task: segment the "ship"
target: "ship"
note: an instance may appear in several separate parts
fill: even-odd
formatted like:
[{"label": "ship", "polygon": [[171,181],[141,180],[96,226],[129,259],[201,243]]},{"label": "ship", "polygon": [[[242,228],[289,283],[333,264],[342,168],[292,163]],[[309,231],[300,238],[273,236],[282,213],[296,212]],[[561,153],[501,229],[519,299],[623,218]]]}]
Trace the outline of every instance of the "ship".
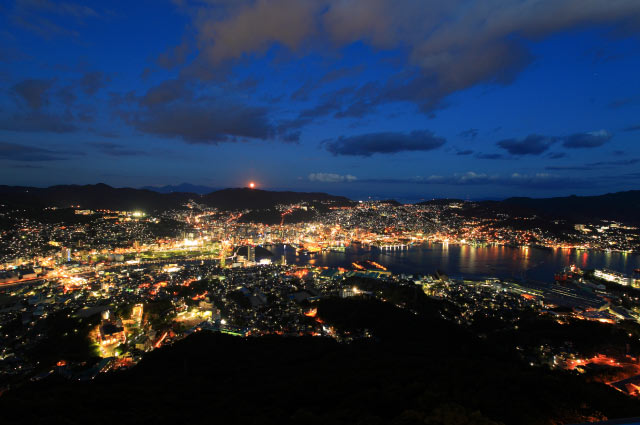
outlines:
[{"label": "ship", "polygon": [[346,251],[346,247],[344,246],[332,246],[328,248],[329,251],[334,252],[344,252]]},{"label": "ship", "polygon": [[572,281],[580,278],[582,274],[582,270],[573,265],[561,269],[563,270],[559,272],[554,275],[555,281],[559,283],[564,282]]}]

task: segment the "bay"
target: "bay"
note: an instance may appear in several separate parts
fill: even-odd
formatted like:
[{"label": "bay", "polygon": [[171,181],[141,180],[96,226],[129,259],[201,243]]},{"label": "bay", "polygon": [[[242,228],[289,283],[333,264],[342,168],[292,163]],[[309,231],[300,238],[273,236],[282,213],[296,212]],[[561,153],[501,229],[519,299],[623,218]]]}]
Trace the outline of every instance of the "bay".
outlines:
[{"label": "bay", "polygon": [[567,266],[574,265],[583,269],[604,268],[632,275],[635,269],[640,268],[640,254],[632,253],[569,249],[551,249],[530,247],[524,248],[505,246],[477,246],[454,244],[428,243],[403,249],[387,250],[359,245],[352,245],[346,248],[345,252],[321,252],[310,255],[297,255],[295,249],[290,246],[276,245],[265,247],[275,254],[274,261],[284,255],[288,264],[309,265],[334,268],[339,267],[354,269],[353,262],[375,261],[394,273],[415,274],[430,274],[438,270],[452,277],[467,277],[476,278],[491,277],[535,280],[548,282],[553,280],[554,274]]}]

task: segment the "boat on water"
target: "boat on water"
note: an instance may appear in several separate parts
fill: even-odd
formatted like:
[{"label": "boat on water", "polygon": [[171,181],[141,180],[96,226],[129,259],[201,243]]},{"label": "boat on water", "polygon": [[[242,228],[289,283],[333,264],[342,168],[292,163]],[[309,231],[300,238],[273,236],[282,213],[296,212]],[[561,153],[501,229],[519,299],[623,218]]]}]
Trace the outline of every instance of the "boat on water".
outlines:
[{"label": "boat on water", "polygon": [[331,246],[333,247],[328,247],[327,250],[331,252],[344,252],[346,251],[346,247],[344,246]]}]

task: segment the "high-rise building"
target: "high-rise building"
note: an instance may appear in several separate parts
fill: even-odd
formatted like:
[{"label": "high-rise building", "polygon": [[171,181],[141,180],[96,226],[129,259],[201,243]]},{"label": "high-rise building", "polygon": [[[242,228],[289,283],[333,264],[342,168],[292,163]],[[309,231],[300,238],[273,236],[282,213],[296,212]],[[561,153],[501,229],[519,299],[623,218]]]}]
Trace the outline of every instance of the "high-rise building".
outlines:
[{"label": "high-rise building", "polygon": [[256,261],[255,252],[255,246],[250,245],[249,247],[248,245],[248,251],[247,258],[248,262],[254,262]]},{"label": "high-rise building", "polygon": [[71,249],[69,248],[63,248],[63,257],[66,262],[70,262],[71,260]]},{"label": "high-rise building", "polygon": [[136,321],[138,324],[142,321],[143,311],[143,304],[137,304],[133,307],[132,312],[132,319]]}]

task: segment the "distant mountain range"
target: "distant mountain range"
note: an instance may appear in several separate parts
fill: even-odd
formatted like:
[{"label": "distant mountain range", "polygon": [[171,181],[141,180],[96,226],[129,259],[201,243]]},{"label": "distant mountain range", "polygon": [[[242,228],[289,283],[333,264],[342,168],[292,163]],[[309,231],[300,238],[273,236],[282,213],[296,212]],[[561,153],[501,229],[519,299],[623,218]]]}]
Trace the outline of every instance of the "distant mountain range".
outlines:
[{"label": "distant mountain range", "polygon": [[96,184],[94,185],[61,185],[42,188],[11,186],[0,186],[0,195],[2,203],[18,207],[31,207],[42,208],[51,206],[62,207],[76,206],[82,209],[145,210],[143,211],[163,210],[177,208],[191,198],[200,196],[195,194],[178,193],[162,194],[148,190],[128,188],[114,188],[105,184]]},{"label": "distant mountain range", "polygon": [[68,207],[73,206],[83,209],[97,209],[159,211],[179,208],[190,200],[223,210],[268,209],[280,204],[289,204],[303,202],[342,206],[354,204],[348,198],[321,193],[289,192],[279,192],[245,188],[225,189],[202,195],[197,193],[183,192],[162,193],[146,189],[114,188],[105,184],[94,185],[63,185],[41,188],[14,186],[0,186],[0,203],[20,208]]},{"label": "distant mountain range", "polygon": [[[467,204],[467,214],[477,216],[489,216],[498,212],[525,215],[536,214],[549,218],[559,218],[566,219],[576,222],[592,220],[614,220],[631,223],[640,223],[640,190],[636,190],[593,196],[578,196],[574,195],[565,197],[541,198],[514,197],[499,201],[484,201],[474,202],[473,208]],[[463,203],[467,202],[459,199],[436,199],[422,202],[418,205],[440,205],[452,203]]]},{"label": "distant mountain range", "polygon": [[[180,185],[138,189],[128,188],[115,188],[105,184],[85,185],[61,185],[42,188],[15,186],[0,186],[0,204],[26,208],[42,208],[50,206],[64,207],[77,206],[83,209],[102,209],[160,211],[179,208],[190,200],[223,210],[261,210],[272,209],[275,205],[305,202],[319,206],[346,206],[355,204],[349,198],[323,193],[315,193],[284,191],[272,191],[244,188],[224,189],[201,193],[206,187],[185,183]],[[487,201],[475,202],[473,208],[467,213],[482,215],[493,214],[498,211],[527,214],[535,213],[550,218],[566,218],[577,222],[597,219],[618,220],[623,222],[640,223],[640,190],[614,193],[596,196],[576,196],[545,198],[514,197],[499,201]],[[463,203],[467,201],[455,199],[436,199],[419,203],[421,205],[443,204],[455,202]],[[388,200],[383,202],[393,205],[400,205],[396,201]],[[184,191],[180,189],[194,189],[189,191]]]},{"label": "distant mountain range", "polygon": [[354,204],[355,202],[345,197],[316,192],[309,193],[303,192],[281,191],[269,191],[256,189],[242,188],[235,189],[225,189],[217,191],[204,195],[200,198],[202,203],[225,210],[246,209],[267,209],[279,204],[291,204],[305,201],[311,203],[313,202],[327,204],[331,204],[335,206],[346,206]]},{"label": "distant mountain range", "polygon": [[578,221],[596,218],[600,219],[617,220],[625,222],[640,223],[640,190],[605,194],[597,196],[577,196],[546,198],[538,199],[523,197],[508,198],[501,202],[504,206],[530,209],[549,216],[566,218]]}]

